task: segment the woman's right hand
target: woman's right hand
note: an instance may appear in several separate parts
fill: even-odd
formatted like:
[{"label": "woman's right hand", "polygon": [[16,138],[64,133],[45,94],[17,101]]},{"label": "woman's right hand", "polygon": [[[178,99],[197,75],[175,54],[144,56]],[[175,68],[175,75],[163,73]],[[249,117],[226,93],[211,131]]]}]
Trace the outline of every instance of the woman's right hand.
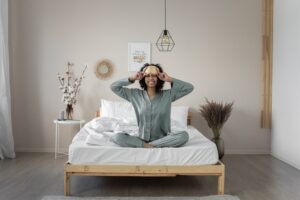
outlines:
[{"label": "woman's right hand", "polygon": [[135,82],[133,81],[137,80],[141,80],[144,76],[145,75],[144,72],[138,72],[133,75],[129,77],[129,81]]}]

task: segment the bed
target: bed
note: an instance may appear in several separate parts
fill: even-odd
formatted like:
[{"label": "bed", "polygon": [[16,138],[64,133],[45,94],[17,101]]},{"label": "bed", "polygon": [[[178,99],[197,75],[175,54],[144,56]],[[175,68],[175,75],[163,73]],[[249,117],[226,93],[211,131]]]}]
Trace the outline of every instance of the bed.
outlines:
[{"label": "bed", "polygon": [[74,138],[69,148],[69,158],[64,167],[64,196],[70,196],[70,176],[132,176],[155,177],[163,177],[188,176],[218,176],[217,194],[224,194],[224,189],[225,167],[223,163],[219,161],[216,147],[211,141],[206,138],[196,129],[190,125],[191,119],[191,114],[189,113],[186,120],[188,125],[187,130],[189,134],[190,138],[189,142],[183,147],[177,148],[155,148],[151,149],[139,148],[126,148],[111,144],[99,146],[97,145],[90,145],[85,143],[86,136],[83,132],[79,132]]}]

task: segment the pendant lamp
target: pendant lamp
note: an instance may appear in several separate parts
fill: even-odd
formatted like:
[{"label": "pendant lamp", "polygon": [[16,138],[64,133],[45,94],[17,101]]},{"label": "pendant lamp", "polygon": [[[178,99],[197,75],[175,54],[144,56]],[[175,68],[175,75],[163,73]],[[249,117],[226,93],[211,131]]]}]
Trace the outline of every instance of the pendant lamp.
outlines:
[{"label": "pendant lamp", "polygon": [[157,40],[156,45],[159,51],[164,52],[171,52],[175,45],[175,43],[169,31],[167,30],[166,25],[166,0],[164,0],[165,6],[165,27],[163,31],[161,33],[158,39]]}]

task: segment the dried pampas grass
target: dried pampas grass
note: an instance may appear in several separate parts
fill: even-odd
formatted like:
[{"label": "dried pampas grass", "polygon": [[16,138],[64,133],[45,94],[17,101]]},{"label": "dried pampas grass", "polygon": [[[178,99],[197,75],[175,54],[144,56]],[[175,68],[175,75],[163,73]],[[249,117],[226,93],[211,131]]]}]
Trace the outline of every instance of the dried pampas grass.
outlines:
[{"label": "dried pampas grass", "polygon": [[220,135],[220,130],[223,126],[226,121],[227,121],[231,114],[231,112],[233,108],[233,102],[229,103],[225,103],[221,102],[219,103],[212,100],[210,101],[206,98],[205,97],[206,103],[206,104],[200,106],[200,110],[199,110],[202,117],[206,120],[209,127],[213,130],[215,138],[218,138]]}]

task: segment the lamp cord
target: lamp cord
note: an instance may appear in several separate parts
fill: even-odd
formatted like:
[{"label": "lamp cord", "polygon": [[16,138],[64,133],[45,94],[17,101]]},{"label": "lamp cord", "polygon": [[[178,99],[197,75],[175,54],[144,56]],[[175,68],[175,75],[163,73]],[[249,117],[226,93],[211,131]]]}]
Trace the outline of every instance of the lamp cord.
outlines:
[{"label": "lamp cord", "polygon": [[166,0],[165,1],[165,31],[166,29]]}]

